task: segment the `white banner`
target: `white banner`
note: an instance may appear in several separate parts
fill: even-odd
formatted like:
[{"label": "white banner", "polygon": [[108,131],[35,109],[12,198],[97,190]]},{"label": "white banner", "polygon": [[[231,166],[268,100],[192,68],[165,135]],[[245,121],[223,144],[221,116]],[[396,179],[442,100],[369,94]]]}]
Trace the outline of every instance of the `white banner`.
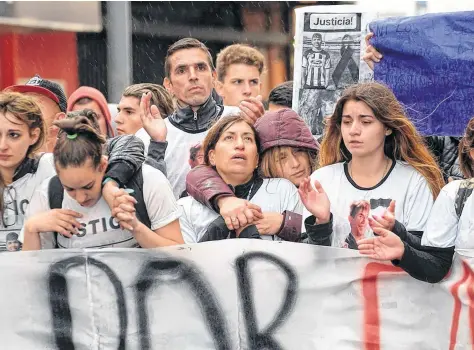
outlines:
[{"label": "white banner", "polygon": [[373,73],[362,59],[366,47],[365,40],[367,33],[367,24],[374,18],[376,14],[362,13],[357,6],[312,6],[295,9],[296,20],[295,35],[294,86],[292,107],[306,122],[314,135],[322,135],[324,126],[323,119],[332,114],[337,100],[348,86],[360,82],[373,80]]},{"label": "white banner", "polygon": [[234,239],[158,250],[63,250],[1,254],[1,290],[0,345],[1,349],[246,349],[326,349],[330,350],[359,349],[472,349],[474,283],[468,257],[463,262],[457,261],[450,277],[441,284],[433,285],[416,281],[398,268],[359,257],[358,251],[301,244]]}]

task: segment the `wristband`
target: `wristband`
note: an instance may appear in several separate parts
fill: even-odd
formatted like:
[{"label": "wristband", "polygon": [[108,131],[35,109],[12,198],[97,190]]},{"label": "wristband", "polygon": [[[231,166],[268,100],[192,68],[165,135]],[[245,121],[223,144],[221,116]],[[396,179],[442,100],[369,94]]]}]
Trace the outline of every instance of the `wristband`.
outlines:
[{"label": "wristband", "polygon": [[115,180],[109,177],[108,177],[104,179],[102,183],[102,187],[105,186],[106,183],[110,181],[115,181]]}]

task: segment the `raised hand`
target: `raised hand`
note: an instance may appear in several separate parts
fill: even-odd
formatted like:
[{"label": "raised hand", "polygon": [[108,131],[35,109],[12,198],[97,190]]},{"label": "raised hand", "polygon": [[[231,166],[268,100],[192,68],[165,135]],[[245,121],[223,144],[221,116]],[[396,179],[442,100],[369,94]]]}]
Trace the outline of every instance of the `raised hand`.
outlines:
[{"label": "raised hand", "polygon": [[403,256],[405,250],[404,245],[400,238],[392,232],[380,227],[373,227],[374,232],[377,236],[371,238],[367,238],[357,241],[358,249],[361,254],[377,260],[392,260],[396,259],[400,260]]},{"label": "raised hand", "polygon": [[369,223],[372,228],[375,227],[381,227],[389,231],[393,231],[393,230],[395,223],[395,202],[396,201],[392,200],[389,206],[381,217],[373,215],[373,218],[369,218]]},{"label": "raised hand", "polygon": [[301,200],[303,204],[310,213],[316,217],[318,225],[329,222],[330,218],[330,202],[327,195],[319,181],[315,180],[313,184],[314,184],[314,189],[311,185],[309,176],[301,182],[298,190]]},{"label": "raised hand", "polygon": [[363,59],[372,70],[374,70],[374,64],[380,62],[380,60],[383,56],[369,43],[370,38],[372,38],[374,34],[371,31],[365,38],[366,43],[367,47],[366,48],[366,52],[363,57]]},{"label": "raised hand", "polygon": [[162,142],[166,141],[167,133],[167,128],[165,123],[157,106],[151,104],[151,92],[146,92],[148,93],[142,95],[140,102],[140,117],[144,128],[146,132],[150,135],[151,139],[155,141]]},{"label": "raised hand", "polygon": [[262,102],[262,96],[260,95],[256,97],[251,97],[247,99],[242,100],[239,106],[241,112],[241,116],[253,125],[258,119],[264,115],[265,111],[264,106]]}]

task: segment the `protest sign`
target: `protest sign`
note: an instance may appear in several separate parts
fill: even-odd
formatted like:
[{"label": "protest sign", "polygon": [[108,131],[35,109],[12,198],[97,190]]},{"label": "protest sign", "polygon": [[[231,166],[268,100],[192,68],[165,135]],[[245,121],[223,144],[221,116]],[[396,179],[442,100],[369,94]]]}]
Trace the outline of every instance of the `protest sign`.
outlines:
[{"label": "protest sign", "polygon": [[335,103],[346,87],[360,81],[372,80],[373,74],[365,63],[361,59],[365,50],[365,37],[368,22],[373,18],[372,14],[361,13],[355,6],[313,6],[295,9],[296,17],[295,44],[293,107],[306,122],[314,135],[321,135],[323,131],[323,118],[333,113]]},{"label": "protest sign", "polygon": [[238,239],[153,250],[127,249],[89,250],[62,250],[0,254],[2,287],[0,294],[2,313],[0,319],[1,349],[264,349],[446,349],[471,349],[474,319],[474,283],[470,257],[458,258],[450,276],[444,283],[433,285],[417,281],[396,267],[362,258],[357,251],[293,243]]},{"label": "protest sign", "polygon": [[474,114],[474,12],[457,12],[455,13],[427,14],[422,16],[393,18],[374,21],[369,27],[375,34],[371,42],[384,56],[380,63],[375,65],[374,76],[375,80],[386,83],[405,106],[408,115],[422,135],[461,136],[469,120]]}]

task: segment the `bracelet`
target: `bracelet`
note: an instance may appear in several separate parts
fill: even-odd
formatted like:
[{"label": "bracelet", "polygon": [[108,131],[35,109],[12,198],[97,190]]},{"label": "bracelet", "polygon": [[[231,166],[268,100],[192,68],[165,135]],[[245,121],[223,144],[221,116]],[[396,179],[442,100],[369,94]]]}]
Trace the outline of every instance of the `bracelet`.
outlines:
[{"label": "bracelet", "polygon": [[102,182],[102,186],[105,186],[106,183],[110,181],[115,181],[115,180],[109,177],[108,177]]}]

